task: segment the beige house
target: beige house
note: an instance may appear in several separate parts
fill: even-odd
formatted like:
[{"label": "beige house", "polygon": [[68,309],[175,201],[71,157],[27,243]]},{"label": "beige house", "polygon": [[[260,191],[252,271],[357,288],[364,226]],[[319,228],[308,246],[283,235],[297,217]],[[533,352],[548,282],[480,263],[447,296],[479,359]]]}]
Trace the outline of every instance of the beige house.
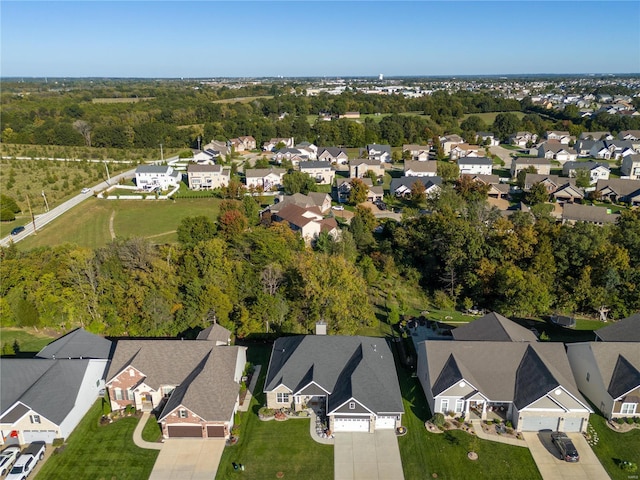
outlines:
[{"label": "beige house", "polygon": [[286,170],[282,168],[268,168],[266,169],[247,169],[245,172],[245,179],[247,188],[263,188],[264,191],[278,190],[282,185],[283,176],[286,174]]},{"label": "beige house", "polygon": [[250,136],[242,136],[240,137],[231,139],[230,142],[236,152],[245,151],[255,150],[257,145],[256,146],[256,141],[254,137]]},{"label": "beige house", "polygon": [[319,152],[316,158],[320,161],[324,161],[332,163],[342,164],[346,164],[348,161],[348,156],[347,152],[343,148],[337,147],[324,147],[319,149]]},{"label": "beige house", "polygon": [[299,163],[300,172],[305,173],[315,180],[317,184],[324,185],[332,185],[335,177],[335,171],[332,167],[331,164],[325,161],[308,161]]},{"label": "beige house", "polygon": [[369,170],[373,171],[377,177],[383,177],[385,171],[383,166],[380,162],[376,160],[362,159],[356,159],[349,162],[349,170],[351,178],[363,178]]},{"label": "beige house", "polygon": [[406,160],[404,163],[404,176],[409,177],[416,177],[437,176],[437,161],[428,161]]},{"label": "beige house", "polygon": [[190,189],[195,190],[210,190],[227,186],[229,184],[230,176],[230,168],[224,168],[220,165],[211,165],[189,164],[187,168],[188,184]]},{"label": "beige house", "polygon": [[549,175],[551,168],[551,163],[549,159],[541,158],[529,158],[517,157],[512,160],[511,169],[511,174],[512,178],[515,178],[521,170],[525,170],[530,167],[534,167],[536,169],[536,173],[544,175]]},{"label": "beige house", "polygon": [[405,144],[402,148],[403,153],[408,151],[411,157],[410,160],[417,161],[425,161],[429,160],[430,145]]},{"label": "beige house", "polygon": [[464,143],[464,139],[458,135],[454,134],[440,137],[440,142],[443,149],[444,155],[450,155],[451,149],[457,145]]},{"label": "beige house", "polygon": [[479,157],[479,154],[481,147],[477,145],[470,145],[465,143],[461,143],[456,145],[452,147],[449,153],[451,159],[454,160],[459,158],[468,157]]},{"label": "beige house", "polygon": [[622,161],[621,170],[622,174],[628,177],[633,180],[640,180],[640,154],[634,154],[625,156]]},{"label": "beige house", "polygon": [[306,195],[299,193],[287,196],[283,196],[279,202],[272,204],[269,208],[270,213],[278,213],[285,205],[293,204],[306,209],[313,207],[317,207],[322,214],[326,214],[331,208],[331,198],[329,194],[318,192],[310,192]]},{"label": "beige house", "polygon": [[281,222],[287,222],[294,232],[299,232],[306,244],[311,244],[319,236],[321,232],[326,232],[333,238],[337,240],[339,237],[339,230],[335,218],[325,218],[318,207],[308,207],[306,208],[290,203],[281,208],[276,212],[272,212],[272,221]]}]

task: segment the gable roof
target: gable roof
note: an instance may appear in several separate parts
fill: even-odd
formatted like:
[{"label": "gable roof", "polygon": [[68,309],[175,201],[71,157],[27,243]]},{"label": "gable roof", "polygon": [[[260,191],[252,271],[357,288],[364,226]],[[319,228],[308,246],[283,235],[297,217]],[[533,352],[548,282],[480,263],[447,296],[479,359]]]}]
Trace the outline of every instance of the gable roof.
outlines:
[{"label": "gable roof", "polygon": [[569,203],[565,203],[563,206],[563,212],[562,216],[563,220],[581,221],[585,222],[600,223],[615,223],[620,215],[615,213],[610,213],[607,208],[598,206]]},{"label": "gable roof", "polygon": [[469,165],[492,165],[492,159],[485,157],[461,157],[457,159],[458,165],[462,164]]},{"label": "gable roof", "polygon": [[299,163],[299,167],[301,171],[304,169],[319,169],[332,170],[332,168],[331,164],[325,161],[303,161]]},{"label": "gable roof", "polygon": [[169,165],[139,165],[136,169],[135,173],[158,174],[169,174],[172,169]]},{"label": "gable roof", "polygon": [[437,172],[437,161],[424,161],[404,160],[404,172],[410,171],[423,172],[433,172],[433,173]]},{"label": "gable roof", "polygon": [[616,322],[606,327],[599,329],[594,332],[597,338],[605,342],[640,342],[640,312]]},{"label": "gable roof", "polygon": [[401,187],[405,187],[409,189],[417,182],[422,182],[427,190],[432,187],[441,185],[443,179],[439,176],[421,177],[404,176],[397,178],[392,178],[390,186],[390,190],[393,194]]},{"label": "gable roof", "polygon": [[6,412],[7,409],[19,401],[54,423],[58,425],[63,421],[74,407],[87,369],[92,360],[56,360],[32,358],[28,359],[3,359],[0,363],[0,412],[9,416],[0,420],[3,422],[15,417],[15,412]]},{"label": "gable roof", "polygon": [[640,386],[640,349],[637,343],[627,342],[588,342],[587,344],[593,356],[605,386],[612,397],[617,398],[635,388]]},{"label": "gable roof", "polygon": [[210,326],[200,331],[196,338],[197,340],[218,341],[228,344],[229,340],[231,336],[231,332],[217,323],[215,323]]},{"label": "gable roof", "polygon": [[36,356],[41,358],[60,359],[86,359],[90,358],[101,359],[109,359],[112,346],[112,342],[102,337],[88,332],[82,328],[78,328],[46,345]]},{"label": "gable roof", "polygon": [[319,149],[319,151],[318,156],[322,155],[325,151],[326,152],[331,156],[335,158],[336,158],[342,154],[346,156],[348,156],[347,152],[342,148],[338,147],[323,147]]},{"label": "gable roof", "polygon": [[306,335],[279,338],[274,344],[265,382],[265,393],[283,384],[295,392],[313,381],[329,393],[329,412],[352,397],[375,413],[400,413],[404,411],[393,357],[385,339],[359,336]]},{"label": "gable roof", "polygon": [[521,326],[509,319],[495,312],[491,312],[478,319],[463,326],[453,329],[452,333],[454,340],[471,341],[469,340],[480,341],[522,342],[536,342],[537,338],[531,331]]},{"label": "gable roof", "polygon": [[280,168],[266,168],[264,169],[247,169],[245,172],[245,177],[256,178],[260,178],[265,177],[271,174],[274,174],[279,176],[287,173],[286,169]]},{"label": "gable roof", "polygon": [[[195,164],[194,164],[192,163],[187,166],[187,173],[223,173],[223,167],[220,165]],[[226,174],[230,175],[230,169],[228,169]]]},{"label": "gable roof", "polygon": [[596,190],[599,191],[604,190],[605,188],[609,189],[619,196],[623,197],[628,196],[640,191],[640,181],[631,179],[609,178],[611,179],[598,179],[596,186]]},{"label": "gable roof", "polygon": [[[438,390],[442,389],[444,381],[439,378],[445,367],[452,371],[450,356],[454,357],[456,365],[463,377],[485,396],[493,401],[513,401],[518,408],[522,408],[547,394],[559,384],[588,409],[588,405],[579,392],[577,387],[562,342],[495,342],[473,341],[434,341],[428,340],[419,344],[418,348],[425,349],[431,389],[437,394],[434,390],[435,384],[439,381]],[[457,381],[455,373],[448,376],[453,381],[450,387]]]}]

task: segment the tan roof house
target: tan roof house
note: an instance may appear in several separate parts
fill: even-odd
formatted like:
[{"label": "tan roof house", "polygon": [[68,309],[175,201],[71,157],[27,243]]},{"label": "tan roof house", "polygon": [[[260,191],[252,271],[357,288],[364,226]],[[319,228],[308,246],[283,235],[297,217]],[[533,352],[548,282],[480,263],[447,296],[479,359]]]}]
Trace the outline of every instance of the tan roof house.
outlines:
[{"label": "tan roof house", "polygon": [[405,160],[404,165],[404,176],[411,177],[416,177],[437,176],[437,161],[427,161],[409,160]]},{"label": "tan roof house", "polygon": [[229,184],[230,176],[230,168],[224,168],[220,165],[196,164],[189,164],[187,168],[188,183],[190,190],[210,190],[227,186]]},{"label": "tan roof house", "polygon": [[262,187],[265,191],[278,190],[282,185],[283,176],[286,174],[286,170],[282,168],[270,168],[266,169],[247,169],[245,172],[245,176],[247,188],[255,187],[253,188]]}]

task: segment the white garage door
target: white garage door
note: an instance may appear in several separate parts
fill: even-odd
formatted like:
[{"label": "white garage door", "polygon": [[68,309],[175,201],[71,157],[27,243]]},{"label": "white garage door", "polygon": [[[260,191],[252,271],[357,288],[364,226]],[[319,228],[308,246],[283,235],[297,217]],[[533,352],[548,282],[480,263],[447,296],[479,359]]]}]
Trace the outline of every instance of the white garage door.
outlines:
[{"label": "white garage door", "polygon": [[348,418],[342,417],[340,418],[336,417],[334,421],[334,428],[335,432],[369,432],[369,418]]},{"label": "white garage door", "polygon": [[581,418],[565,418],[564,424],[563,431],[568,432],[581,432],[581,430],[583,419]]},{"label": "white garage door", "polygon": [[528,431],[551,430],[556,431],[558,427],[559,421],[559,417],[537,417],[527,417],[523,418],[522,425],[520,430],[524,431]]},{"label": "white garage door", "polygon": [[23,433],[24,443],[30,443],[36,441],[43,441],[46,443],[51,444],[54,439],[58,437],[56,430],[24,430]]},{"label": "white garage door", "polygon": [[378,416],[375,422],[375,426],[376,430],[379,429],[394,429],[396,422],[396,416]]}]

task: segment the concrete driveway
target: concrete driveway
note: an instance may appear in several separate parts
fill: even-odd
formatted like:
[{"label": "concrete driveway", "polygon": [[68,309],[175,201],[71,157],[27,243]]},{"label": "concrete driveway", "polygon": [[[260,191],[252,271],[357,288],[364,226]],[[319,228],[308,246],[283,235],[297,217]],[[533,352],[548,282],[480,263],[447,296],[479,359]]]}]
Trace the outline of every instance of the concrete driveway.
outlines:
[{"label": "concrete driveway", "polygon": [[379,430],[372,434],[368,433],[351,433],[341,432],[335,434],[334,453],[334,480],[404,480],[400,454],[396,436],[394,430]]},{"label": "concrete driveway", "polygon": [[523,434],[535,462],[544,480],[601,480],[610,478],[581,433],[567,433],[574,444],[580,456],[580,461],[576,463],[570,463],[559,459],[559,453],[556,447],[552,444],[550,436],[551,432],[524,432]]},{"label": "concrete driveway", "polygon": [[167,439],[164,443],[152,470],[149,480],[210,480],[215,478],[220,460],[225,444],[225,439],[199,439],[181,438],[179,439]]}]

